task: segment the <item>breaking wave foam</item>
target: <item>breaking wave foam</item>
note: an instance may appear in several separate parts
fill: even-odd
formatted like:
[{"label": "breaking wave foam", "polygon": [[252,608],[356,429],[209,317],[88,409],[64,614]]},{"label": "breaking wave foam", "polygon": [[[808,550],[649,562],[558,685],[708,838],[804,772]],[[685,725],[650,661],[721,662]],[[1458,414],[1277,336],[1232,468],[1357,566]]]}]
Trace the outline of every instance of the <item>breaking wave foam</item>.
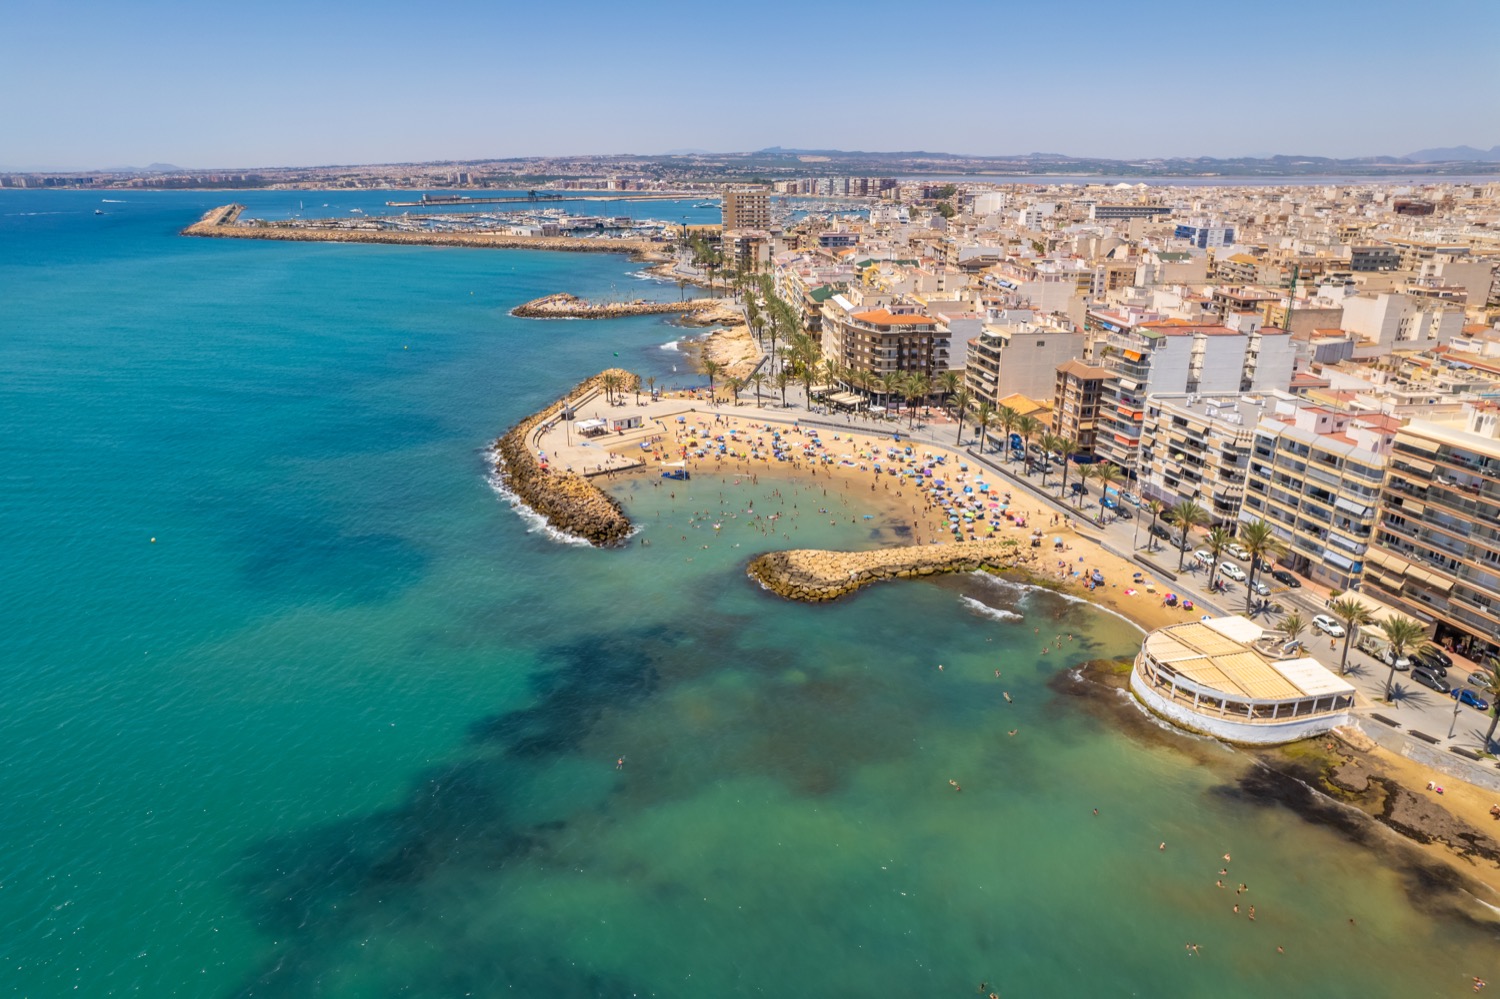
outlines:
[{"label": "breaking wave foam", "polygon": [[1023,621],[1024,617],[1021,613],[1014,611],[992,607],[980,601],[968,596],[961,596],[960,602],[974,612],[982,616],[1001,621],[1010,622]]},{"label": "breaking wave foam", "polygon": [[539,513],[530,507],[511,489],[506,485],[498,469],[499,456],[496,450],[492,449],[488,452],[491,459],[491,466],[486,476],[486,480],[491,488],[528,526],[528,533],[539,533],[558,543],[576,546],[590,547],[590,543],[587,539],[561,530],[553,526]]}]

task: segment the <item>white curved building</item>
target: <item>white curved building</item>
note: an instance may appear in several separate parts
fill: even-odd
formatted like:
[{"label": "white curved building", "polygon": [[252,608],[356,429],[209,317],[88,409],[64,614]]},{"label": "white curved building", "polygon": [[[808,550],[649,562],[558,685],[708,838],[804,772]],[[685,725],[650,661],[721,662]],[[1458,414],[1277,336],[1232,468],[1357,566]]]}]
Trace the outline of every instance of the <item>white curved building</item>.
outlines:
[{"label": "white curved building", "polygon": [[1261,641],[1265,630],[1245,617],[1235,616],[1171,625],[1148,634],[1136,659],[1129,683],[1133,692],[1151,711],[1181,728],[1233,742],[1260,745],[1282,743],[1318,735],[1351,721],[1355,689],[1312,658],[1279,658]]}]

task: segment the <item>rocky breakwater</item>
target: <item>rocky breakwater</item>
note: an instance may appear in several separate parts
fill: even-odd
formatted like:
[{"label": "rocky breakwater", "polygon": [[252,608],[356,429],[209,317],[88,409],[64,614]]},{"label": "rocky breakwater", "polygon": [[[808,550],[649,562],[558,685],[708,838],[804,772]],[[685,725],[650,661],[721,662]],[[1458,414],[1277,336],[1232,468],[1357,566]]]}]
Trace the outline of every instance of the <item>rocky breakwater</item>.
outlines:
[{"label": "rocky breakwater", "polygon": [[596,487],[589,479],[576,473],[550,468],[540,460],[532,439],[543,426],[560,419],[565,405],[603,390],[605,377],[611,374],[623,377],[623,391],[632,391],[639,381],[634,374],[618,369],[609,369],[581,383],[555,404],[519,422],[496,442],[496,471],[505,485],[519,501],[545,519],[551,527],[600,547],[619,546],[628,536],[632,526],[619,503]]},{"label": "rocky breakwater", "polygon": [[633,302],[591,302],[567,293],[558,293],[529,301],[513,309],[511,315],[522,318],[550,318],[607,319],[638,315],[665,314],[681,314],[685,320],[699,313],[710,313],[722,310],[724,303],[716,299],[697,299],[675,303],[638,300]]},{"label": "rocky breakwater", "polygon": [[859,552],[842,552],[818,550],[792,550],[762,554],[751,561],[746,572],[772,592],[787,599],[814,602],[830,601],[876,581],[897,578],[910,578],[985,568],[1030,568],[1036,560],[1033,550],[1012,537],[941,545],[914,546]]}]

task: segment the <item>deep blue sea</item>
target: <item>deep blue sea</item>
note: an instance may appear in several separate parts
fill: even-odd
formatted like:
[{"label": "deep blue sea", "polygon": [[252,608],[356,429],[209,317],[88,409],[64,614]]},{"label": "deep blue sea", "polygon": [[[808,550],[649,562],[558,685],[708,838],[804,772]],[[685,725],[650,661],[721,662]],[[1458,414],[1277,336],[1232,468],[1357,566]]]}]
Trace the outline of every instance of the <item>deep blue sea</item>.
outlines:
[{"label": "deep blue sea", "polygon": [[[176,232],[230,197],[258,209],[286,208],[288,192],[0,192],[0,623],[4,637],[0,801],[0,993],[19,996],[964,996],[983,980],[1003,996],[1441,996],[1466,992],[1471,974],[1500,975],[1495,929],[1429,910],[1429,886],[1390,864],[1391,844],[1360,845],[1242,792],[1246,761],[1228,750],[1124,734],[1048,684],[1080,658],[1132,652],[1137,633],[1118,620],[1048,593],[973,577],[878,588],[828,608],[783,605],[745,579],[745,559],[773,544],[865,547],[890,540],[857,515],[825,524],[811,485],[769,481],[615,485],[652,545],[606,552],[564,545],[532,531],[492,488],[486,447],[505,428],[582,378],[612,364],[686,384],[676,330],[653,316],[600,323],[517,321],[507,310],[545,292],[675,298],[679,289],[635,277],[640,265],[609,255],[189,239]],[[1260,909],[1250,924],[1213,885],[1223,852]],[[785,512],[786,538],[766,538],[743,513],[752,504]],[[1040,651],[1063,632],[1077,637],[1060,655]],[[317,192],[301,200],[345,204],[348,192]]]}]

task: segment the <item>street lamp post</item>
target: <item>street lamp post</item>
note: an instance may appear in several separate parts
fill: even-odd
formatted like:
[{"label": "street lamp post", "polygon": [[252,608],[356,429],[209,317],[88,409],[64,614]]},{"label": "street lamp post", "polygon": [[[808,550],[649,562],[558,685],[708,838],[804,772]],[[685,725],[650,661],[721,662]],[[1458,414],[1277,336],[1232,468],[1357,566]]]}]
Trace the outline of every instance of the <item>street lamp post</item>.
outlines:
[{"label": "street lamp post", "polygon": [[1456,724],[1462,702],[1460,701],[1458,697],[1454,697],[1454,703],[1453,716],[1448,737],[1450,739],[1454,737],[1456,732]]}]

